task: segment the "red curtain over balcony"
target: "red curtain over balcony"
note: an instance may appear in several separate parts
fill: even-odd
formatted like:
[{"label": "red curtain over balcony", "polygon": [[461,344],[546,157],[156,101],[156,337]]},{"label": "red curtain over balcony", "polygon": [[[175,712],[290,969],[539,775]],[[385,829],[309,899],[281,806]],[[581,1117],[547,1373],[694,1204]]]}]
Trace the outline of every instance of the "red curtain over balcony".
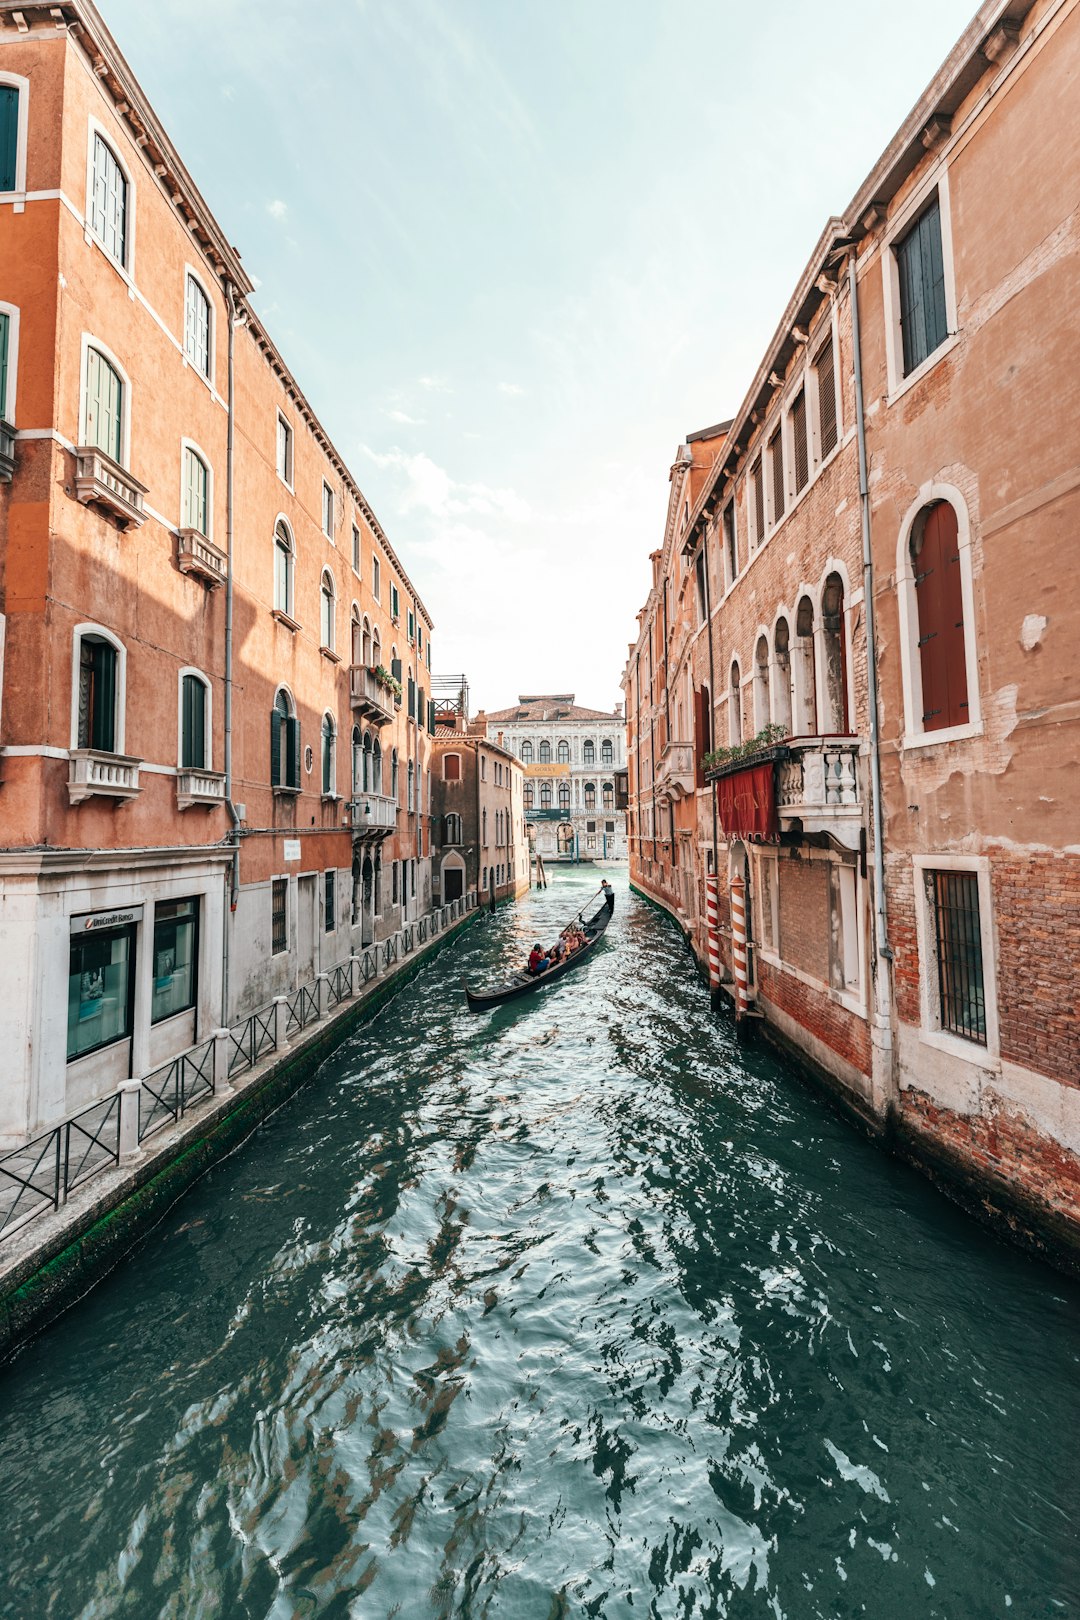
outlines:
[{"label": "red curtain over balcony", "polygon": [[734,772],[719,779],[716,783],[718,814],[725,837],[762,842],[777,842],[779,838],[774,783],[774,767],[771,761]]}]

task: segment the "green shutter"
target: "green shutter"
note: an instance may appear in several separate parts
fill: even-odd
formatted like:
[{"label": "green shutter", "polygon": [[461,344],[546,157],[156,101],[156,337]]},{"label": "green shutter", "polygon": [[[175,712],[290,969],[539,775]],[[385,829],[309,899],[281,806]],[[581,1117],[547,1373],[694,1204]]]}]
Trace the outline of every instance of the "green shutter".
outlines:
[{"label": "green shutter", "polygon": [[414,718],[416,711],[416,685],[414,679],[410,676],[407,683],[407,713],[410,718]]},{"label": "green shutter", "polygon": [[86,442],[110,456],[117,462],[121,462],[123,392],[121,380],[112,367],[97,350],[90,348],[87,353],[86,432]]},{"label": "green shutter", "polygon": [[6,313],[0,312],[0,420],[9,420],[9,414],[7,408],[8,390],[7,386],[10,326],[10,318]]},{"label": "green shutter", "polygon": [[183,679],[183,704],[182,766],[186,768],[205,769],[207,765],[205,746],[205,686],[195,675],[185,675]]},{"label": "green shutter", "polygon": [[116,670],[116,651],[110,644],[102,641],[94,641],[92,645],[92,659],[91,738],[90,745],[93,749],[110,753],[115,751]]},{"label": "green shutter", "polygon": [[300,727],[298,717],[290,715],[286,719],[286,776],[285,785],[298,789],[300,785]]},{"label": "green shutter", "polygon": [[394,679],[400,682],[402,673],[402,663],[399,657],[391,660],[391,674]]},{"label": "green shutter", "polygon": [[272,786],[282,786],[281,765],[281,728],[282,716],[276,706],[270,714],[270,781]]},{"label": "green shutter", "polygon": [[0,85],[0,192],[10,192],[16,190],[16,172],[19,112],[19,92],[14,86]]}]

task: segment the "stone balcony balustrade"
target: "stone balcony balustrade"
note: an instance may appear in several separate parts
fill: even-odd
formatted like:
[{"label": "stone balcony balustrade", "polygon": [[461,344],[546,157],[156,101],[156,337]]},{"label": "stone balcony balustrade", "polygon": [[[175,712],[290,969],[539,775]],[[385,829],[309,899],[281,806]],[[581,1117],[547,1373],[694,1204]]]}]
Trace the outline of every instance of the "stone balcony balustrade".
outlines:
[{"label": "stone balcony balustrade", "polygon": [[863,812],[858,766],[859,738],[821,737],[789,738],[784,745],[785,757],[778,760],[776,774],[777,810],[781,825],[798,820],[804,832],[827,832],[852,849],[859,849]]},{"label": "stone balcony balustrade", "polygon": [[140,790],[139,772],[142,761],[136,758],[89,749],[76,749],[69,752],[69,796],[71,804],[78,804],[93,796],[101,796],[119,800],[134,798]]},{"label": "stone balcony balustrade", "polygon": [[177,775],[177,809],[182,810],[194,807],[212,808],[224,804],[225,778],[223,773],[196,768],[181,768]]},{"label": "stone balcony balustrade", "polygon": [[0,420],[0,481],[10,482],[13,477],[15,466],[15,429],[11,424]]},{"label": "stone balcony balustrade", "polygon": [[177,566],[181,572],[200,578],[212,589],[225,582],[227,575],[227,554],[195,528],[183,528],[178,531]]},{"label": "stone balcony balustrade", "polygon": [[365,793],[353,797],[351,801],[350,820],[353,832],[363,834],[384,834],[395,829],[399,805],[396,799],[381,794]]},{"label": "stone balcony balustrade", "polygon": [[667,800],[679,800],[694,792],[696,784],[696,776],[693,745],[689,742],[672,741],[667,743],[661,754],[656,775],[656,789],[658,797]]},{"label": "stone balcony balustrade", "polygon": [[350,700],[353,710],[365,716],[377,725],[388,723],[394,716],[395,696],[392,690],[382,685],[366,665],[350,665]]},{"label": "stone balcony balustrade", "polygon": [[147,519],[143,500],[148,489],[104,452],[92,446],[76,448],[76,495],[80,503],[99,506],[107,511],[124,527],[139,527]]}]

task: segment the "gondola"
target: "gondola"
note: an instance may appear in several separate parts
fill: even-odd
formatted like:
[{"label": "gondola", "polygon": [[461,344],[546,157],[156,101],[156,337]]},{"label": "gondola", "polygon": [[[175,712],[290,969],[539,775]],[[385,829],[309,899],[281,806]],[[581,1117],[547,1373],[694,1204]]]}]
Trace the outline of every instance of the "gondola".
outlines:
[{"label": "gondola", "polygon": [[509,982],[485,992],[475,992],[462,980],[469,1009],[473,1011],[485,1010],[532,993],[556,981],[581,964],[595,948],[607,927],[614,910],[614,893],[609,889],[595,914],[581,924],[586,940],[573,954],[540,974],[533,974],[521,969]]}]

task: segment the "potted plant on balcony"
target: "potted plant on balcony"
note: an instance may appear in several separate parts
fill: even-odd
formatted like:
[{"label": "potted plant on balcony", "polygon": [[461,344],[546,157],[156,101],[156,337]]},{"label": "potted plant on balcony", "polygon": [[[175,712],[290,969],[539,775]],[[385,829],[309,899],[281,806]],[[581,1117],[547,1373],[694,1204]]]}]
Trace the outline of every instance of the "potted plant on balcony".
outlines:
[{"label": "potted plant on balcony", "polygon": [[702,762],[706,772],[717,772],[736,766],[745,766],[776,755],[779,748],[788,736],[787,728],[778,724],[769,724],[754,736],[741,743],[716,749],[705,755]]},{"label": "potted plant on balcony", "polygon": [[369,667],[369,672],[379,686],[391,692],[400,700],[402,693],[402,684],[380,663],[379,665]]}]

